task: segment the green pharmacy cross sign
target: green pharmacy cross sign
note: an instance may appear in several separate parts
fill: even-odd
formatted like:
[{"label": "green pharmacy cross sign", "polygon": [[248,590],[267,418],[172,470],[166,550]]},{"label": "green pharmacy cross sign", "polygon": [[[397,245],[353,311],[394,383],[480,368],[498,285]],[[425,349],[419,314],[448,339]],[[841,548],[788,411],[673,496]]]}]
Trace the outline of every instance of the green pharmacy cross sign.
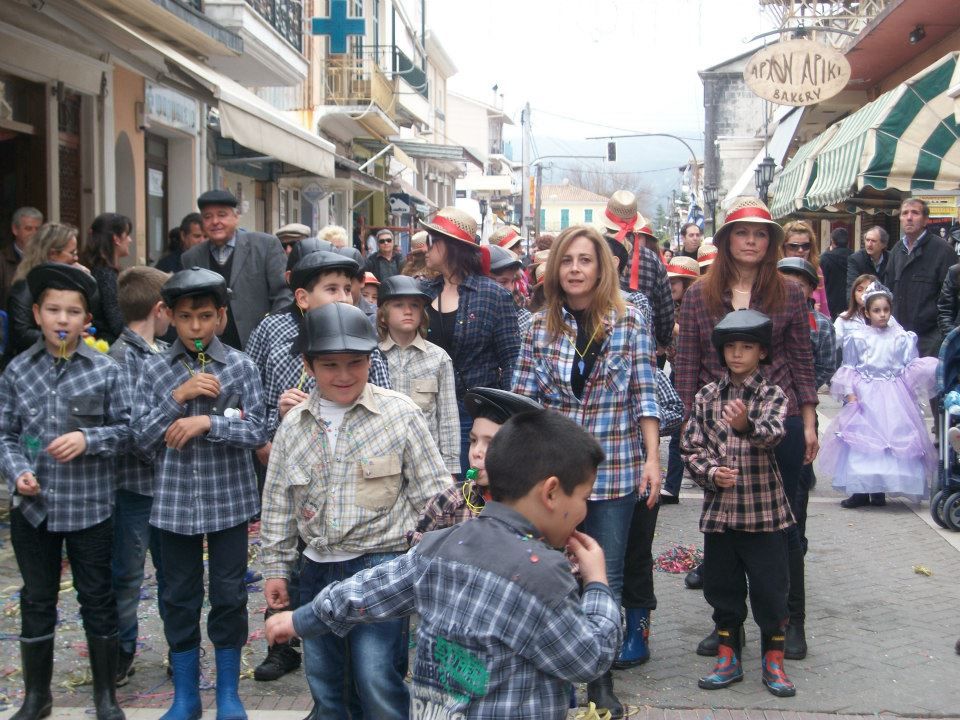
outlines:
[{"label": "green pharmacy cross sign", "polygon": [[365,32],[365,22],[363,18],[348,18],[347,13],[347,0],[330,0],[330,16],[326,18],[317,17],[311,18],[311,34],[316,35],[325,35],[329,37],[329,53],[334,54],[343,54],[347,52],[347,36],[356,35],[363,36]]}]

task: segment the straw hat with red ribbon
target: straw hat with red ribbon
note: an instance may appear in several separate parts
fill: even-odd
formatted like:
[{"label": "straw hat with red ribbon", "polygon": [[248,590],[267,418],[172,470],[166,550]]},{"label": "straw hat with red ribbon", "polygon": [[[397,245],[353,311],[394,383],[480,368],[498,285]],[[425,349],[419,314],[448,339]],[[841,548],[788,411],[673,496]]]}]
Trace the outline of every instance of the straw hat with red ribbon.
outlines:
[{"label": "straw hat with red ribbon", "polygon": [[430,235],[445,239],[454,240],[468,245],[475,249],[481,256],[481,262],[484,274],[489,274],[490,258],[488,248],[480,246],[477,234],[477,223],[470,214],[455,207],[444,207],[437,212],[431,221],[421,221],[420,224]]},{"label": "straw hat with red ribbon", "polygon": [[771,242],[780,245],[784,236],[783,229],[772,217],[768,208],[764,202],[754,197],[743,196],[735,199],[729,209],[723,224],[718,228],[713,237],[713,244],[719,246],[727,240],[732,226],[739,222],[757,223],[767,225]]},{"label": "straw hat with red ribbon", "polygon": [[489,239],[489,243],[512,251],[522,240],[519,229],[509,225],[507,225],[499,228],[490,235]]},{"label": "straw hat with red ribbon", "polygon": [[[647,220],[639,214],[636,196],[632,192],[621,190],[613,193],[600,220],[602,224],[608,231],[613,232],[616,240],[626,245],[628,234],[639,234],[642,228],[647,225]],[[634,242],[632,250],[632,257],[630,266],[629,285],[630,290],[639,290],[639,281],[640,243]]]},{"label": "straw hat with red ribbon", "polygon": [[701,273],[715,261],[718,251],[715,245],[707,243],[702,243],[698,250],[697,259],[701,272]]},{"label": "straw hat with red ribbon", "polygon": [[427,246],[428,233],[425,231],[419,231],[414,233],[410,241],[410,253],[419,253],[426,252]]},{"label": "straw hat with red ribbon", "polygon": [[688,280],[695,280],[699,278],[700,274],[700,269],[698,261],[692,258],[685,256],[676,256],[670,260],[666,267],[668,279],[677,278]]},{"label": "straw hat with red ribbon", "polygon": [[364,273],[364,285],[374,285],[379,286],[380,282],[375,275],[371,272],[368,271]]}]

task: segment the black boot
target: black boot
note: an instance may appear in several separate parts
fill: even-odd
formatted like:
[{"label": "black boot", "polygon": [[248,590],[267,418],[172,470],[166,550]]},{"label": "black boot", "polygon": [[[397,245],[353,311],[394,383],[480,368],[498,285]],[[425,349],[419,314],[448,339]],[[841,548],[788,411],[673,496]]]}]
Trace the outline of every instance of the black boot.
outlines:
[{"label": "black boot", "polygon": [[[718,656],[719,640],[718,629],[715,625],[713,629],[698,645],[696,651],[699,656],[711,657]],[[742,648],[745,644],[745,634],[744,627],[741,625],[737,634],[737,648]]]},{"label": "black boot", "polygon": [[254,670],[254,678],[259,681],[274,681],[286,674],[299,668],[302,662],[300,653],[292,647],[290,643],[280,643],[269,646],[266,658]]},{"label": "black boot", "polygon": [[52,680],[54,639],[52,635],[47,638],[41,639],[21,640],[20,644],[25,690],[25,695],[20,709],[12,716],[11,720],[35,720],[49,716],[52,709],[51,678]]},{"label": "black boot", "polygon": [[598,712],[602,715],[604,709],[609,711],[611,720],[616,720],[624,717],[624,708],[614,692],[613,685],[612,673],[609,671],[587,684],[587,696],[588,702],[593,702]]},{"label": "black boot", "polygon": [[685,584],[688,589],[703,589],[703,578],[702,576],[703,564],[701,563],[686,575],[684,581]]},{"label": "black boot", "polygon": [[87,634],[87,639],[89,658],[93,681],[95,707],[97,720],[125,720],[125,715],[117,703],[115,694],[118,658],[118,639],[116,635],[104,637]]},{"label": "black boot", "polygon": [[788,552],[789,574],[790,584],[788,598],[789,622],[785,636],[784,657],[793,660],[803,660],[807,654],[807,645],[804,628],[805,618],[805,608],[804,553],[800,548]]},{"label": "black boot", "polygon": [[847,509],[859,508],[870,504],[870,498],[869,494],[863,493],[855,493],[839,503],[841,507]]},{"label": "black boot", "polygon": [[871,493],[869,497],[870,505],[873,506],[881,507],[886,505],[885,493]]}]

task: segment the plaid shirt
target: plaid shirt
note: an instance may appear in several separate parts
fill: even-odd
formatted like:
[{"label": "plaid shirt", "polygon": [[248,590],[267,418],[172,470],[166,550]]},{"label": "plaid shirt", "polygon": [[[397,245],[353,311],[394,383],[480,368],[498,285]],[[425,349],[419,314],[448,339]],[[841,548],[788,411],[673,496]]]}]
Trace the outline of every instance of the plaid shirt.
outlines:
[{"label": "plaid shirt", "polygon": [[[773,450],[785,435],[784,422],[787,416],[787,398],[780,388],[766,380],[758,370],[739,387],[731,383],[727,373],[717,382],[710,383],[696,394],[693,409],[681,440],[682,459],[693,480],[705,489],[700,526],[701,532],[722,532],[728,529],[750,532],[772,532],[789,527],[793,521]],[[721,415],[724,404],[738,398],[744,401],[751,426],[744,434],[733,430]],[[714,484],[714,473],[720,465],[738,468],[739,474],[733,487],[721,489]]]},{"label": "plaid shirt", "polygon": [[458,474],[461,470],[460,464],[459,413],[457,403],[452,363],[445,351],[417,334],[412,343],[406,348],[401,348],[389,337],[380,343],[380,349],[386,359],[392,381],[396,390],[410,397],[423,413],[431,434],[450,474]]},{"label": "plaid shirt", "polygon": [[[130,449],[129,392],[116,362],[80,341],[74,354],[66,361],[58,361],[47,351],[43,338],[10,362],[0,380],[0,471],[6,477],[13,502],[32,526],[38,527],[46,518],[50,532],[69,532],[91,527],[107,519],[112,514],[116,484],[116,456]],[[44,449],[57,437],[77,429],[84,434],[86,445],[85,453],[66,463],[58,463]],[[41,487],[41,494],[33,497],[14,495],[16,480],[22,473],[33,471]]]},{"label": "plaid shirt", "polygon": [[267,472],[261,521],[261,560],[264,577],[288,578],[297,559],[297,535],[317,552],[358,553],[404,551],[407,547],[405,530],[412,527],[429,499],[450,485],[452,480],[434,443],[430,439],[426,422],[417,406],[403,394],[367,384],[361,395],[345,415],[339,431],[335,453],[330,450],[321,417],[319,393],[315,392],[286,415],[275,437]]},{"label": "plaid shirt", "polygon": [[[198,397],[181,406],[173,399],[172,392],[189,379],[199,364],[178,339],[165,353],[147,359],[136,391],[133,416],[133,435],[140,452],[154,459],[155,477],[154,498],[150,524],[163,530],[186,535],[214,532],[239,525],[257,513],[260,504],[251,451],[265,444],[263,395],[258,373],[249,357],[214,338],[206,350],[209,360],[204,371],[215,375],[221,384],[218,398]],[[209,432],[191,440],[182,450],[169,449],[164,443],[164,435],[171,424],[180,417],[210,416],[211,428]]]},{"label": "plaid shirt", "polygon": [[[280,396],[287,390],[297,388],[309,393],[315,388],[315,379],[306,373],[301,355],[294,354],[290,351],[300,331],[299,308],[294,308],[289,312],[268,316],[258,325],[251,337],[256,335],[254,360],[260,372],[266,410],[266,426],[268,438],[272,438],[280,424],[279,407]],[[368,381],[386,389],[391,389],[391,382],[387,363],[380,350],[375,349],[370,358]]]},{"label": "plaid shirt", "polygon": [[[163,352],[169,345],[161,340],[155,340],[155,350],[138,334],[126,326],[120,336],[110,348],[109,355],[120,364],[122,377],[129,391],[129,401],[133,402],[133,393],[139,380],[145,361],[153,355]],[[147,496],[153,496],[154,472],[152,463],[146,462],[134,453],[130,452],[120,456],[117,460],[117,488]]]},{"label": "plaid shirt", "polygon": [[[799,415],[801,405],[816,405],[818,401],[816,390],[808,311],[802,292],[796,284],[787,282],[784,307],[769,314],[773,323],[773,346],[770,353],[771,363],[759,366],[765,378],[782,389],[788,398],[788,416]],[[730,290],[724,294],[724,312],[715,318],[708,309],[703,296],[703,283],[694,283],[686,292],[681,307],[679,344],[675,360],[674,382],[688,414],[691,410],[695,393],[709,383],[718,381],[723,377],[725,370],[711,341],[713,328],[725,313],[733,310]],[[762,310],[752,295],[750,308]]]},{"label": "plaid shirt", "polygon": [[576,320],[564,307],[563,318],[574,334],[551,338],[547,330],[545,313],[537,313],[529,335],[525,338],[514,382],[514,392],[530,398],[575,420],[595,436],[606,454],[606,460],[599,468],[591,500],[606,500],[622,497],[634,491],[640,479],[645,452],[637,422],[642,417],[660,418],[657,404],[652,342],[640,311],[628,304],[624,314],[615,319],[612,310],[606,322],[607,333],[591,374],[585,384],[582,401],[575,395],[571,385],[571,377],[576,354],[571,338],[576,336]]},{"label": "plaid shirt", "polygon": [[[829,318],[817,310],[811,310],[811,316],[815,322],[811,324],[811,338],[814,360],[815,380],[817,389],[829,382],[836,369],[836,343],[834,326]],[[815,329],[812,325],[815,323]]]},{"label": "plaid shirt", "polygon": [[[430,499],[417,521],[414,529],[406,533],[407,542],[411,547],[419,543],[425,533],[435,530],[446,528],[474,518],[476,514],[470,505],[481,508],[485,506],[485,501],[478,489],[471,481],[462,484],[458,483],[450,486]],[[469,496],[470,502],[466,502]]]},{"label": "plaid shirt", "polygon": [[[472,275],[467,277],[459,287],[460,295],[456,314],[451,358],[455,372],[457,395],[460,399],[469,388],[480,386],[509,389],[520,347],[520,338],[516,307],[511,294],[488,277]],[[443,277],[422,282],[422,289],[432,298],[436,298],[443,289]],[[428,339],[434,340],[435,336],[428,335]]]},{"label": "plaid shirt", "polygon": [[397,558],[324,588],[312,602],[294,612],[294,627],[299,635],[311,637],[331,632],[343,637],[356,624],[419,614],[420,619],[411,691],[412,717],[475,718],[483,720],[560,720],[567,717],[570,682],[588,682],[608,669],[621,641],[619,608],[606,584],[588,583],[580,594],[565,557],[542,542],[534,525],[510,507],[491,501],[476,520],[427,535],[416,548]]},{"label": "plaid shirt", "polygon": [[[638,291],[648,298],[652,311],[651,317],[657,346],[666,347],[672,342],[674,323],[674,304],[665,267],[658,256],[643,245],[643,239],[640,238],[639,286]],[[624,271],[629,277],[630,268],[629,263]],[[628,291],[629,296],[635,294]],[[632,242],[638,241],[634,238]]]},{"label": "plaid shirt", "polygon": [[532,324],[533,315],[526,307],[517,307],[517,314],[519,334],[521,342],[528,332]]}]

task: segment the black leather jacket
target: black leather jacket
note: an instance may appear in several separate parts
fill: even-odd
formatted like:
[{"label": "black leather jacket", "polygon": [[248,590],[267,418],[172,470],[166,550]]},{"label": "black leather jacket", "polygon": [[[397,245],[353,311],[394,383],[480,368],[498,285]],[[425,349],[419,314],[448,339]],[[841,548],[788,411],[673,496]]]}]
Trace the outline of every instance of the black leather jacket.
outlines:
[{"label": "black leather jacket", "polygon": [[5,363],[21,352],[27,349],[41,337],[41,331],[35,323],[32,309],[33,299],[25,279],[21,279],[14,282],[11,286],[7,306],[9,329],[9,340],[4,358]]},{"label": "black leather jacket", "polygon": [[960,298],[958,298],[958,290],[960,290],[960,263],[950,267],[942,285],[937,304],[938,328],[944,336],[960,324]]}]

